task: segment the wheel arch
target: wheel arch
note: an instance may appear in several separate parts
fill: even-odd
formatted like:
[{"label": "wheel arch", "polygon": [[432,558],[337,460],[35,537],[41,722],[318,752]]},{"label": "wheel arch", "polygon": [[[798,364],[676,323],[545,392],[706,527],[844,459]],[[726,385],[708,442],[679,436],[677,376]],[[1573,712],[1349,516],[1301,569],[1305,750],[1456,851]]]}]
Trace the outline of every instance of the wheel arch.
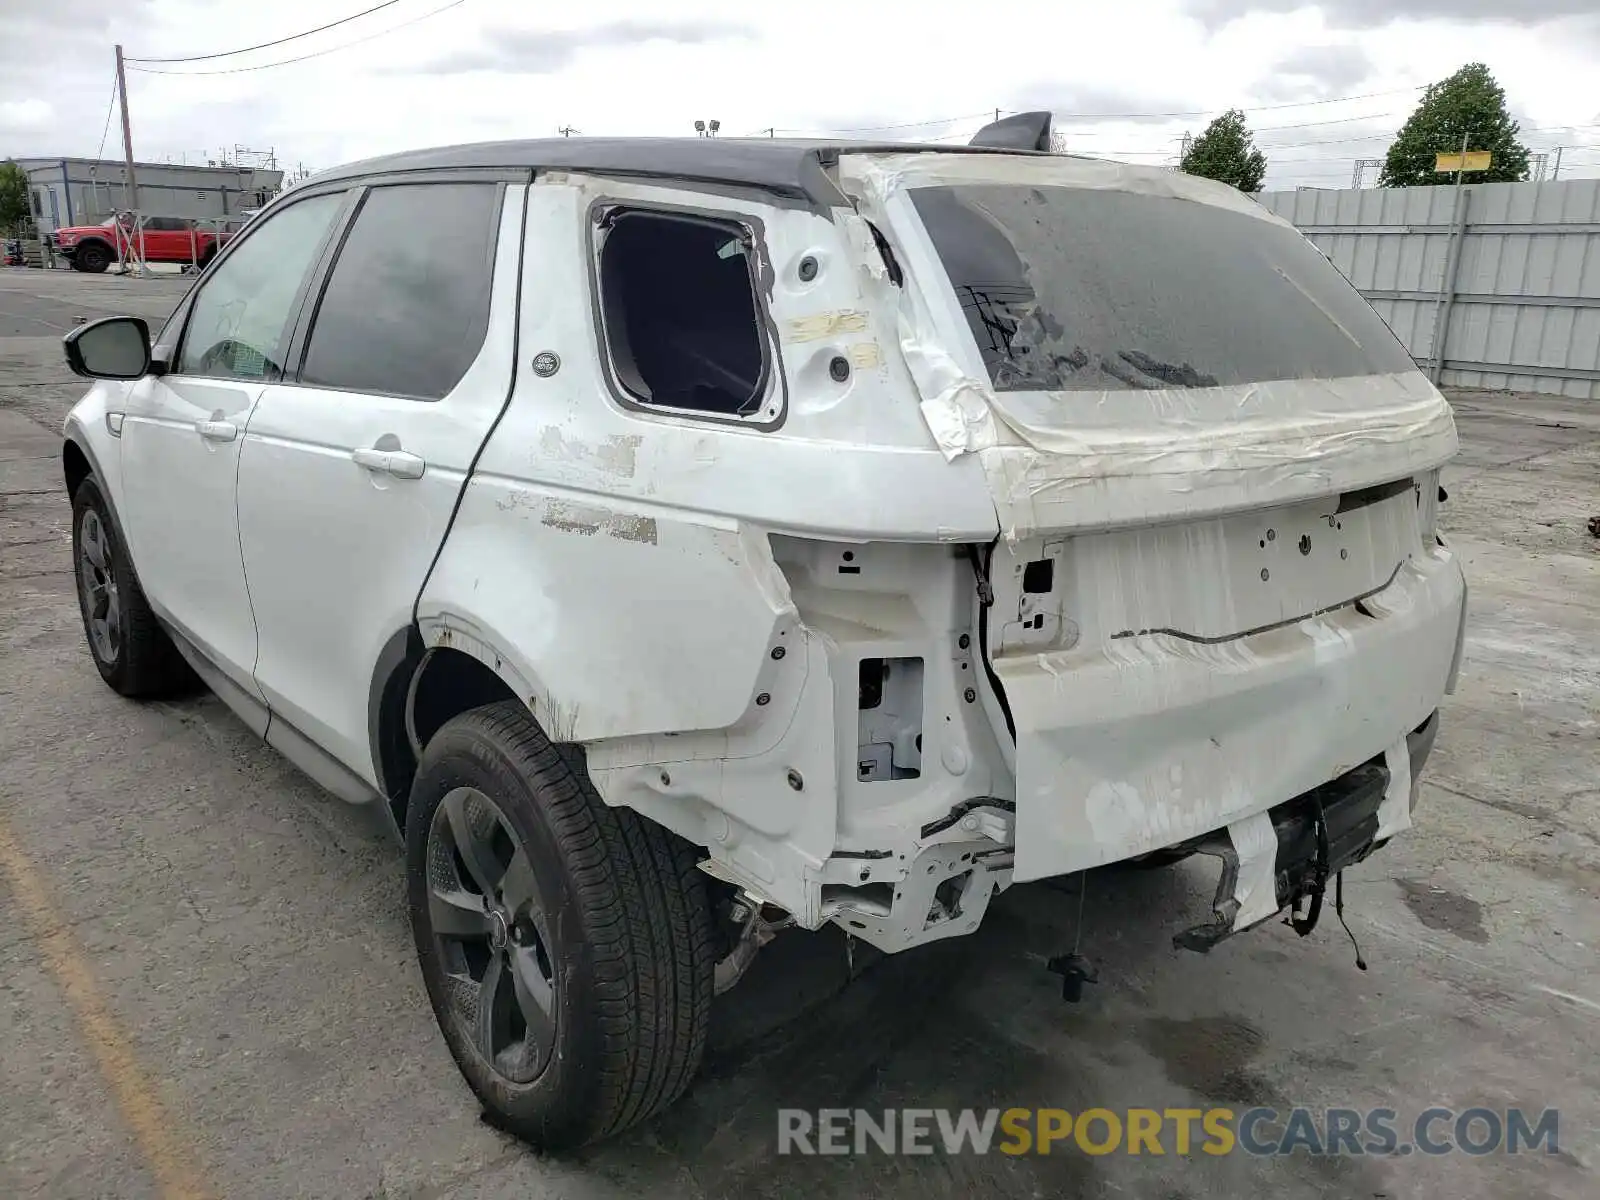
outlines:
[{"label": "wheel arch", "polygon": [[99,459],[78,417],[69,417],[62,449],[62,472],[69,505],[84,480],[94,477],[109,513],[113,534],[124,551],[126,564],[136,583],[139,583],[139,572],[121,518],[113,481],[102,467]]},{"label": "wheel arch", "polygon": [[116,261],[119,257],[118,250],[112,242],[97,236],[90,236],[81,239],[75,244],[74,253],[76,254],[86,247],[94,247],[105,251],[112,261]]},{"label": "wheel arch", "polygon": [[373,763],[382,792],[400,828],[404,829],[405,813],[422,748],[445,722],[469,710],[508,699],[526,705],[526,701],[504,672],[504,658],[496,656],[491,648],[475,643],[467,645],[441,644],[429,647],[414,624],[396,632],[384,645],[373,674],[369,696],[369,733]]},{"label": "wheel arch", "polygon": [[89,453],[73,439],[69,437],[64,441],[62,453],[63,475],[69,502],[85,478],[94,475],[101,477],[96,469]]}]

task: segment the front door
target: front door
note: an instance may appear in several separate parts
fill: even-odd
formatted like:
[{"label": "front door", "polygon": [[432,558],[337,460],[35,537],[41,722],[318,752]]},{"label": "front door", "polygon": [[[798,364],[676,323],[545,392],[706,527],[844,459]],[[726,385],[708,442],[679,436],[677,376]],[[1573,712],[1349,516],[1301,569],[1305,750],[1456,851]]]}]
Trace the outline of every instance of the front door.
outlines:
[{"label": "front door", "polygon": [[124,524],[143,589],[155,610],[237,684],[260,699],[252,679],[257,635],[244,576],[234,495],[243,435],[262,390],[279,375],[283,349],[299,305],[302,288],[342,205],[342,194],[323,194],[283,208],[261,223],[200,287],[190,303],[181,339],[165,373],[145,378],[129,390],[121,440]]},{"label": "front door", "polygon": [[260,642],[254,675],[274,714],[363,778],[376,784],[369,733],[370,685],[384,643],[411,624],[414,604],[445,534],[474,457],[507,400],[513,371],[517,276],[524,188],[488,182],[421,182],[371,187],[363,196],[295,357],[301,361],[265,391],[250,418],[241,455],[238,488],[239,533]]}]

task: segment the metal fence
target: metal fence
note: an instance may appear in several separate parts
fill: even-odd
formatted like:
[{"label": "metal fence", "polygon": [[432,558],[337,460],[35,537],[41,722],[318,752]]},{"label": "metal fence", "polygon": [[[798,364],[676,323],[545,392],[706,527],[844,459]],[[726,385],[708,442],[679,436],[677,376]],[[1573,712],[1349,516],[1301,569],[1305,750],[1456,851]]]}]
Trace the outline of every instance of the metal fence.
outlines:
[{"label": "metal fence", "polygon": [[1544,392],[1600,400],[1600,179],[1559,182],[1467,185],[1458,191],[1450,186],[1335,191],[1310,189],[1260,195],[1259,202],[1301,228],[1367,297],[1434,381],[1456,386]]}]

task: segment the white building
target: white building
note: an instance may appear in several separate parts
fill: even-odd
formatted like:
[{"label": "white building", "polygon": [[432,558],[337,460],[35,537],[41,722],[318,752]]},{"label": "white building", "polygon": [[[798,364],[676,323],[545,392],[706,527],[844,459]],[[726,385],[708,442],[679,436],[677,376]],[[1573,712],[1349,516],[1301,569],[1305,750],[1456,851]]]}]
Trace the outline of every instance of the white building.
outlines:
[{"label": "white building", "polygon": [[[213,167],[149,163],[135,163],[139,208],[148,215],[187,218],[221,217],[263,205],[282,188],[283,171],[240,166]],[[94,160],[82,158],[25,158],[16,160],[29,178],[32,212],[42,234],[64,226],[98,223],[116,212],[131,209],[124,164],[119,160]]]}]

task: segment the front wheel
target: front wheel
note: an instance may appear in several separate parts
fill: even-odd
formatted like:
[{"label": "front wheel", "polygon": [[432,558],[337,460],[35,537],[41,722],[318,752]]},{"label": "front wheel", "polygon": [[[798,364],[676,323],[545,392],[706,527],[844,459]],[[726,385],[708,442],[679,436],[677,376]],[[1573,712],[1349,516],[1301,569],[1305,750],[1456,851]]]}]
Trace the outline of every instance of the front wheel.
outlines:
[{"label": "front wheel", "polygon": [[73,552],[77,593],[89,649],[101,676],[117,693],[130,697],[156,697],[185,691],[194,686],[195,677],[153,614],[134,575],[125,549],[116,533],[109,506],[96,480],[91,476],[80,483],[73,497]]},{"label": "front wheel", "polygon": [[409,909],[423,977],[442,1035],[469,1085],[497,1124],[544,1150],[566,1150],[610,1136],[658,1112],[684,1092],[700,1063],[709,1022],[714,960],[710,907],[692,846],[635,813],[607,807],[592,788],[578,752],[550,744],[523,704],[511,700],[470,711],[445,724],[426,746],[411,793],[406,828]]},{"label": "front wheel", "polygon": [[112,254],[108,248],[97,243],[84,243],[79,246],[73,257],[73,267],[78,270],[90,273],[103,273],[112,261]]}]

